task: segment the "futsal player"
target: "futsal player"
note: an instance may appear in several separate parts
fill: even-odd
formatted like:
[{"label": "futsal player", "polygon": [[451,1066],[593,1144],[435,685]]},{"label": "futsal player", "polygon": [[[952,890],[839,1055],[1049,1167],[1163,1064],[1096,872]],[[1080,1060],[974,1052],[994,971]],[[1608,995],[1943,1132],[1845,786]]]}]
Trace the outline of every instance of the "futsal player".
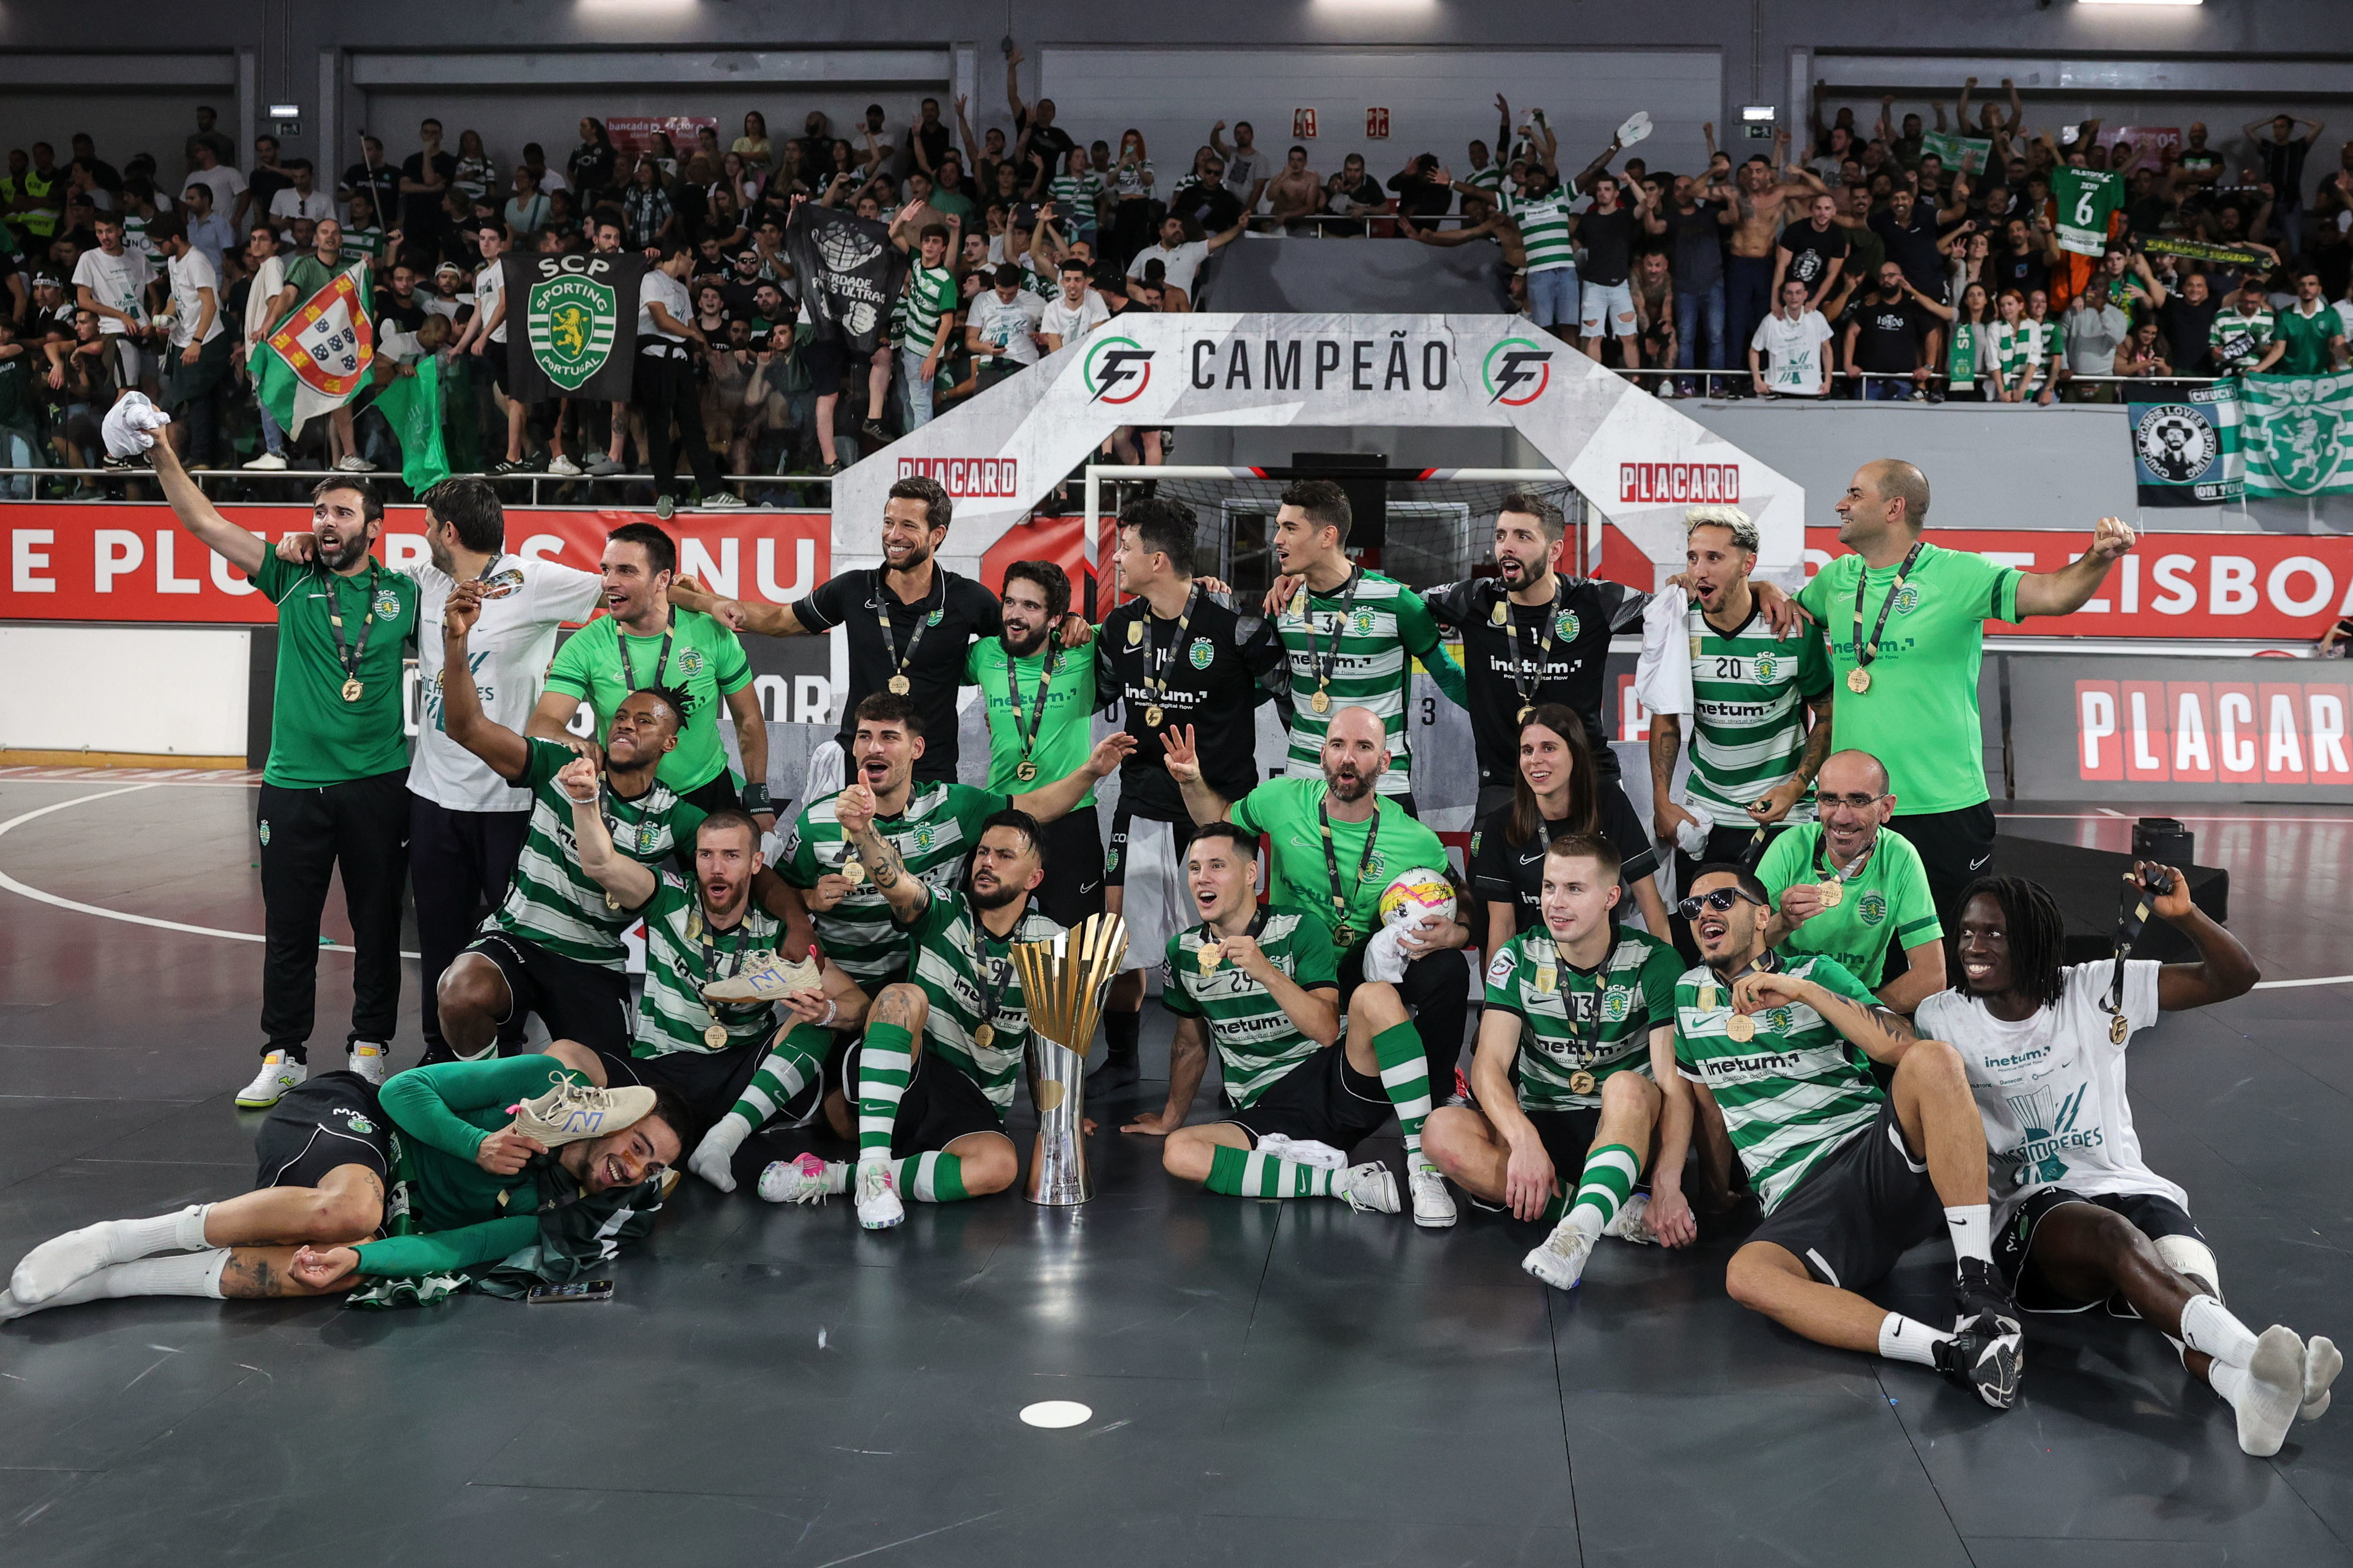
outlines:
[{"label": "futsal player", "polygon": [[[1693,884],[1693,930],[1703,961],[1677,984],[1675,1062],[1704,1110],[1719,1110],[1765,1215],[1731,1259],[1725,1280],[1733,1299],[1815,1342],[1934,1367],[1999,1410],[2013,1404],[2022,1366],[2022,1336],[2009,1289],[1992,1261],[1985,1138],[1958,1051],[1941,1041],[1924,1039],[1833,959],[1817,955],[1782,959],[1766,942],[1771,914],[1762,885],[1745,868],[1704,867]],[[1904,1252],[1943,1230],[1955,1246],[1957,1316],[1950,1331],[1878,1307],[1859,1293],[1884,1279]],[[1856,1052],[1894,1069],[1885,1091]]]},{"label": "futsal player", "polygon": [[[1197,826],[1229,820],[1248,835],[1265,834],[1272,847],[1271,884],[1278,902],[1326,915],[1338,963],[1340,998],[1355,1027],[1371,1027],[1383,1080],[1407,1089],[1417,1052],[1424,1077],[1420,1094],[1402,1097],[1427,1106],[1427,1096],[1451,1085],[1467,1018],[1468,963],[1461,952],[1471,942],[1467,891],[1456,882],[1457,918],[1426,920],[1396,939],[1402,973],[1394,983],[1367,977],[1367,948],[1383,925],[1379,900],[1393,879],[1417,868],[1453,873],[1437,836],[1378,787],[1390,761],[1381,719],[1368,710],[1350,705],[1334,713],[1324,732],[1319,777],[1271,779],[1230,802],[1206,781],[1194,731],[1171,731],[1164,738],[1165,762]],[[1422,1152],[1419,1118],[1409,1112],[1400,1119],[1416,1224],[1437,1228],[1454,1224],[1455,1207],[1436,1166]],[[1366,1014],[1356,1011],[1355,994],[1367,986],[1377,988]],[[1377,993],[1393,990],[1396,1005]]]},{"label": "futsal player", "polygon": [[689,1113],[666,1091],[595,1089],[544,1056],[418,1067],[377,1086],[354,1071],[330,1072],[290,1089],[274,1107],[255,1141],[259,1170],[253,1192],[149,1218],[99,1223],[49,1240],[23,1257],[0,1299],[0,1321],[50,1308],[111,1298],[174,1296],[237,1300],[299,1298],[346,1292],[375,1279],[425,1280],[509,1258],[537,1242],[543,1266],[609,1258],[617,1241],[645,1235],[660,1200],[659,1178],[679,1155]]},{"label": "futsal player", "polygon": [[[1062,567],[1049,560],[1018,561],[1006,568],[999,635],[973,640],[966,652],[965,681],[981,689],[991,751],[985,788],[1005,797],[1076,771],[1092,749],[1092,719],[1097,705],[1094,653],[1063,646],[1056,633],[1071,607],[1071,585]],[[1104,909],[1103,843],[1092,790],[1070,812],[1046,827],[1042,856],[1048,871],[1036,897],[1039,907],[1050,918],[1066,927]]]},{"label": "futsal player", "polygon": [[2139,1316],[2168,1337],[2192,1376],[2203,1378],[2235,1411],[2239,1446],[2256,1458],[2277,1454],[2300,1410],[2307,1420],[2324,1412],[2343,1356],[2326,1336],[2306,1342],[2283,1325],[2257,1332],[2224,1308],[2216,1258],[2186,1208],[2187,1194],[2144,1162],[2126,1089],[2126,1049],[2135,1032],[2155,1026],[2159,1014],[2201,1007],[2248,993],[2260,974],[2243,944],[2191,902],[2186,879],[2175,868],[2136,861],[2134,874],[2152,912],[2189,936],[2200,953],[2194,964],[2136,960],[2063,964],[2064,924],[2057,904],[2041,885],[2011,877],[1980,878],[1964,891],[1957,946],[1961,984],[1924,1000],[1915,1020],[1960,1052],[1985,1129],[1999,1206],[1995,1252],[2026,1310]]},{"label": "futsal player", "polygon": [[[633,521],[609,531],[601,563],[607,615],[592,621],[563,644],[547,676],[546,687],[523,731],[528,736],[572,744],[566,727],[584,700],[593,709],[599,730],[609,723],[619,703],[632,691],[658,689],[677,692],[685,708],[676,747],[660,763],[661,784],[704,812],[739,804],[767,829],[775,818],[766,786],[766,733],[750,668],[734,631],[708,615],[671,603],[678,562],[674,541],[653,524]],[[745,778],[740,793],[731,774],[716,714],[723,703],[733,719]]]},{"label": "futsal player", "polygon": [[1943,549],[1923,537],[1930,500],[1929,484],[1915,465],[1883,458],[1860,468],[1837,504],[1840,542],[1855,553],[1832,558],[1808,584],[1797,601],[1826,633],[1836,690],[1839,744],[1873,753],[1888,770],[1887,793],[1901,804],[1890,825],[1919,851],[1939,921],[1953,921],[1961,888],[1989,868],[1994,856],[1996,826],[1985,770],[1978,694],[1986,621],[2064,616],[2079,610],[2098,593],[2114,562],[2135,544],[2135,531],[2116,518],[2099,519],[2085,552],[2056,573],[2026,573],[1981,554]]},{"label": "futsal player", "polygon": [[337,474],[313,487],[312,530],[319,559],[306,567],[279,559],[262,539],[225,519],[204,496],[166,440],[154,440],[149,457],[181,526],[247,576],[276,605],[279,636],[269,755],[259,793],[257,829],[267,934],[261,1026],[265,1038],[259,1072],[236,1097],[241,1109],[268,1108],[308,1076],[306,1042],[313,1026],[321,920],[332,879],[340,872],[354,942],[353,1019],[346,1049],[350,1069],[380,1083],[387,1074],[401,980],[401,890],[410,816],[401,694],[405,649],[419,634],[417,583],[384,569],[370,552],[382,530],[382,502],[366,479]]},{"label": "futsal player", "polygon": [[[1847,748],[1826,759],[1816,782],[1819,821],[1794,823],[1770,843],[1755,872],[1775,905],[1767,942],[1792,958],[1812,953],[1832,958],[1849,973],[1873,986],[1880,1004],[1905,1016],[1947,983],[1943,933],[1919,854],[1909,840],[1886,829],[1897,805],[1884,765],[1869,752]],[[1891,946],[1901,948],[1905,967],[1882,984]]]},{"label": "futsal player", "polygon": [[[1485,1001],[1472,1072],[1474,1105],[1443,1107],[1432,1112],[1424,1144],[1440,1171],[1475,1198],[1549,1227],[1546,1238],[1523,1259],[1525,1270],[1559,1289],[1577,1288],[1596,1241],[1606,1235],[1681,1247],[1696,1238],[1695,1221],[1680,1188],[1693,1129],[1692,1099],[1672,1070],[1676,955],[1664,939],[1620,926],[1613,915],[1622,893],[1618,851],[1599,835],[1578,833],[1556,837],[1542,849],[1541,921],[1497,946],[1485,974]],[[1653,1178],[1648,1197],[1633,1191],[1647,1169]]]},{"label": "futsal player", "polygon": [[1155,496],[1128,502],[1119,515],[1113,566],[1124,602],[1107,615],[1093,642],[1094,682],[1100,702],[1122,704],[1124,727],[1136,745],[1121,768],[1119,799],[1104,868],[1107,907],[1125,920],[1134,966],[1113,983],[1105,1009],[1106,1058],[1090,1082],[1103,1089],[1135,1081],[1146,968],[1194,916],[1186,884],[1186,845],[1194,826],[1182,795],[1163,763],[1163,737],[1185,726],[1198,738],[1200,767],[1210,787],[1226,799],[1240,799],[1261,780],[1256,756],[1256,708],[1278,697],[1284,683],[1284,653],[1268,621],[1239,613],[1195,579],[1197,514],[1182,502]]}]

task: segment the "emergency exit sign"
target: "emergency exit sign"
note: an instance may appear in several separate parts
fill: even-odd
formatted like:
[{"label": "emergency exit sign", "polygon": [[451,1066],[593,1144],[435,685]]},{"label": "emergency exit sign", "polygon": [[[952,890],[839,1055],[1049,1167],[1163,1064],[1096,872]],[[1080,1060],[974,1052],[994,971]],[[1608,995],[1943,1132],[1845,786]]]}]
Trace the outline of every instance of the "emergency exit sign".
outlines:
[{"label": "emergency exit sign", "polygon": [[1383,107],[1367,108],[1366,135],[1368,140],[1379,140],[1388,138],[1390,130],[1390,119],[1389,109]]},{"label": "emergency exit sign", "polygon": [[1316,138],[1316,110],[1312,108],[1299,108],[1294,110],[1293,137],[1299,140],[1308,140]]}]

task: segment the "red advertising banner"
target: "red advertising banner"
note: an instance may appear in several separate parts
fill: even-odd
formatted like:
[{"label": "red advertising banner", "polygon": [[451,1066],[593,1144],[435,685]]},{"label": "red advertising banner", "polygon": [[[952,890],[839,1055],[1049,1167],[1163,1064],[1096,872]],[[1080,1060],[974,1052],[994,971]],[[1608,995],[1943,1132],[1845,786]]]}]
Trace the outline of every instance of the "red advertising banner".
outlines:
[{"label": "red advertising banner", "polygon": [[652,148],[652,137],[658,132],[669,135],[675,153],[682,161],[695,154],[700,129],[717,129],[719,121],[715,116],[669,115],[665,116],[611,116],[603,122],[614,147],[622,152],[644,152]]},{"label": "red advertising banner", "polygon": [[[0,619],[67,622],[265,623],[275,619],[275,610],[241,574],[198,542],[161,505],[88,505],[6,508],[0,526],[8,535]],[[661,525],[679,543],[681,569],[724,596],[784,605],[804,596],[831,575],[830,518],[826,514],[748,510],[730,515],[682,513]],[[506,513],[508,547],[517,553],[596,571],[607,532],[626,522],[653,520],[648,512],[516,509]],[[404,567],[427,559],[421,507],[389,507],[377,554],[390,566]],[[272,541],[310,527],[310,510],[299,506],[227,506],[225,516]]]},{"label": "red advertising banner", "polygon": [[[1988,632],[1999,636],[2315,640],[2337,616],[2353,612],[2353,541],[2333,536],[2149,532],[2111,569],[2104,593],[2073,615],[2012,625],[1988,622]],[[2090,532],[1936,529],[1930,542],[1946,548],[1978,552],[2027,572],[2053,573],[2075,559],[2088,544]],[[1837,530],[1826,527],[1807,529],[1808,574],[1848,550],[1837,542]]]},{"label": "red advertising banner", "polygon": [[2073,683],[2075,714],[2075,773],[2082,781],[2126,781],[2137,784],[2303,784],[2345,786],[2353,784],[2353,749],[2348,749],[2348,686],[2340,673],[2323,679],[2262,679],[2273,672],[2256,665],[2242,680],[2078,679]]}]

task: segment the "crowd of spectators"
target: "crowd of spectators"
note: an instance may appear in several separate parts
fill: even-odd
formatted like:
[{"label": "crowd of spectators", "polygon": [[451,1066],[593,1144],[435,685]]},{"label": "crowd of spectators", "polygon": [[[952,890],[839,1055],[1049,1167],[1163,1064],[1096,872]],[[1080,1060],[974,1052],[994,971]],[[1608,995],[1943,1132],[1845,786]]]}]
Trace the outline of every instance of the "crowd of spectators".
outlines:
[{"label": "crowd of spectators", "polygon": [[[1249,123],[1217,121],[1180,175],[1163,175],[1137,130],[1082,142],[1048,100],[1024,100],[1014,52],[1005,83],[1013,129],[975,132],[966,100],[926,98],[900,123],[880,103],[843,128],[811,111],[796,135],[774,137],[756,109],[736,129],[617,138],[586,117],[560,161],[532,142],[513,169],[497,168],[478,133],[425,120],[397,162],[371,136],[357,161],[331,174],[258,137],[249,167],[205,109],[165,178],[152,153],[109,164],[90,134],[9,152],[0,216],[0,467],[102,467],[99,424],[111,400],[135,386],[182,414],[174,433],[192,468],[398,467],[393,431],[361,401],[290,440],[251,394],[248,355],[326,279],[364,262],[385,347],[377,378],[440,357],[448,459],[457,470],[596,477],[643,470],[686,397],[701,426],[678,419],[706,498],[716,476],[829,472],[1122,313],[1196,309],[1210,256],[1245,235],[1484,247],[1514,303],[1560,339],[1670,395],[1849,395],[2026,401],[2114,397],[2116,380],[2327,369],[2344,361],[2353,240],[2353,142],[2324,175],[2306,165],[2326,128],[2285,115],[2250,123],[2230,155],[2194,123],[2179,149],[2103,132],[2100,121],[2036,131],[2014,89],[1971,110],[1972,78],[1936,132],[1889,99],[1867,132],[1847,107],[1738,163],[1704,126],[1707,163],[1690,174],[1653,167],[1615,140],[1571,171],[1542,110],[1516,115],[1500,95],[1494,140],[1470,142],[1460,173],[1433,152],[1412,154],[1386,181],[1356,153],[1326,176],[1305,148],[1261,149]],[[648,431],[645,410],[568,401],[527,407],[505,397],[500,256],[597,248],[643,250],[684,296],[655,331],[687,367]],[[882,224],[910,260],[888,344],[854,366],[811,340],[785,236],[800,202],[848,208]],[[2098,257],[2062,248],[2055,190],[2068,170],[2116,170],[2123,181]],[[1165,432],[1122,431],[1116,448],[1126,460],[1160,461]],[[1945,166],[1955,146],[1978,148],[1981,169]]]}]

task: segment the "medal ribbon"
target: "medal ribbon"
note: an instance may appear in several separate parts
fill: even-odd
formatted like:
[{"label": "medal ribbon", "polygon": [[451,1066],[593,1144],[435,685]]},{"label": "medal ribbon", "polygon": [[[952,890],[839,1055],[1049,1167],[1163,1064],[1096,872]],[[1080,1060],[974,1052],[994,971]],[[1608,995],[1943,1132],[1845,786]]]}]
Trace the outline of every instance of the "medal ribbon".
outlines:
[{"label": "medal ribbon", "polygon": [[934,603],[927,598],[925,613],[919,616],[903,658],[899,654],[890,613],[890,602],[893,597],[884,587],[881,571],[872,573],[872,603],[876,610],[886,658],[893,676],[903,676],[928,628],[931,614],[944,606],[944,574],[934,564]]},{"label": "medal ribbon", "polygon": [[[653,673],[653,683],[657,688],[662,683],[674,637],[676,611],[674,607],[670,611]],[[617,646],[627,691],[631,692],[641,689],[635,679],[633,665],[628,649],[628,636],[617,626]]]},{"label": "medal ribbon", "polygon": [[1535,654],[1534,676],[1523,685],[1523,670],[1525,661],[1520,650],[1520,626],[1515,606],[1506,595],[1501,602],[1506,606],[1505,630],[1512,655],[1511,678],[1522,709],[1534,706],[1554,645],[1553,629],[1556,624],[1566,587],[1556,578],[1556,593],[1544,613],[1535,635]]},{"label": "medal ribbon", "polygon": [[1363,575],[1363,568],[1353,568],[1344,589],[1344,596],[1328,652],[1320,650],[1314,609],[1314,595],[1311,590],[1305,620],[1310,666],[1317,677],[1318,689],[1327,689],[1337,660],[1341,637],[1353,615],[1353,608]]},{"label": "medal ribbon", "polygon": [[[1322,843],[1329,879],[1335,927],[1351,930],[1348,920],[1349,900],[1343,891],[1335,837],[1327,811],[1328,795],[1318,802],[1318,815]],[[1356,886],[1361,888],[1371,865],[1380,816],[1377,803],[1373,816],[1367,820],[1366,840],[1356,875]]]},{"label": "medal ribbon", "polygon": [[980,993],[977,1026],[996,1027],[996,1016],[1003,993],[1010,984],[1012,972],[1009,957],[1004,961],[1005,968],[1001,978],[995,960],[987,953],[988,934],[981,921],[977,907],[968,904],[968,913],[972,922],[975,984]]},{"label": "medal ribbon", "polygon": [[1053,634],[1049,633],[1047,658],[1042,670],[1034,710],[1025,724],[1018,671],[1018,658],[1007,647],[1007,674],[1013,718],[1020,748],[1020,761],[1029,761],[1041,728],[1043,715],[1051,681],[1058,668],[1062,649],[1053,645]]},{"label": "medal ribbon", "polygon": [[1197,584],[1190,591],[1177,621],[1173,641],[1164,657],[1157,647],[1155,634],[1155,618],[1146,605],[1142,618],[1145,633],[1143,680],[1155,705],[1164,705],[1167,686],[1166,676],[1166,668],[1186,643],[1190,616],[1198,601],[1200,591]]},{"label": "medal ribbon", "polygon": [[1823,860],[1823,851],[1826,847],[1827,836],[1826,832],[1817,840],[1812,860],[1813,869],[1826,877],[1833,877],[1841,883],[1850,880],[1860,872],[1875,849],[1876,839],[1841,869],[1833,871]]},{"label": "medal ribbon", "polygon": [[1916,540],[1899,566],[1881,607],[1867,647],[1862,637],[1863,603],[1869,570],[1859,573],[1853,615],[1853,630],[1857,668],[1867,668],[1876,657],[1880,640],[1895,599],[1900,594],[1926,542],[1925,538]]},{"label": "medal ribbon", "polygon": [[347,650],[343,634],[343,625],[336,595],[334,576],[321,568],[314,568],[325,586],[328,616],[339,662],[349,679],[356,680],[375,617],[374,610],[378,579],[378,565],[371,556],[366,593],[367,609],[355,644]]},{"label": "medal ribbon", "polygon": [[2152,910],[2148,893],[2136,875],[2125,876],[2114,940],[2113,973],[2108,996],[2100,1003],[2102,1011],[2121,1018],[2127,960],[2150,915]]}]

